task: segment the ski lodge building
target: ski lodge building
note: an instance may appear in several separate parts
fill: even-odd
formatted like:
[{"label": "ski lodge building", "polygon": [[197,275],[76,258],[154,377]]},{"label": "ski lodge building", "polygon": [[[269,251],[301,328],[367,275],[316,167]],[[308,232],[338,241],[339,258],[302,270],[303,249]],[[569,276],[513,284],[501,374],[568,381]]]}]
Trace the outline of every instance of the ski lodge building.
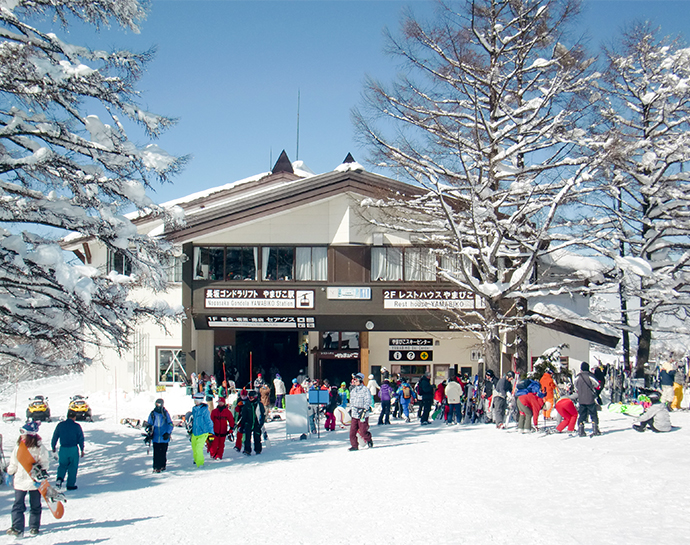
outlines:
[{"label": "ski lodge building", "polygon": [[[301,370],[310,377],[348,383],[352,372],[379,375],[381,367],[415,380],[428,370],[436,384],[454,373],[483,374],[482,347],[477,336],[455,330],[444,309],[469,310],[482,309],[482,300],[436,275],[436,260],[443,258],[417,243],[411,234],[388,232],[364,220],[358,212],[360,199],[419,193],[419,188],[365,170],[349,156],[334,171],[315,175],[300,162],[291,163],[284,151],[270,172],[191,195],[165,204],[181,206],[186,215],[186,227],[167,232],[159,219],[138,218],[134,222],[140,232],[166,237],[179,247],[183,257],[170,273],[171,289],[163,297],[172,304],[184,306],[187,318],[167,334],[154,324],[138,328],[133,350],[123,358],[105,348],[86,372],[85,387],[90,391],[120,389],[134,393],[184,385],[193,371],[231,378],[241,387],[262,372],[270,377],[278,371],[287,385]],[[566,294],[532,305],[531,310],[550,319],[545,324],[528,326],[528,352],[533,359],[547,349],[565,343],[562,360],[578,370],[580,362],[589,360],[590,341],[615,347],[618,338],[577,320],[588,313],[588,299]],[[127,262],[94,242],[75,239],[68,248],[89,263],[127,274]],[[506,338],[500,371],[512,369],[512,353]],[[558,266],[549,267],[557,275]]]}]

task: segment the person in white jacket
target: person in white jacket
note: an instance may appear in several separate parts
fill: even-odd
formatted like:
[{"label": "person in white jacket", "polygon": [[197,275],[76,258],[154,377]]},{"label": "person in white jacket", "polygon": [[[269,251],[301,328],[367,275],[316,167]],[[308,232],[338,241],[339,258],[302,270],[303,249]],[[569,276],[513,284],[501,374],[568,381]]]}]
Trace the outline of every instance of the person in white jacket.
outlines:
[{"label": "person in white jacket", "polygon": [[655,432],[670,432],[672,429],[669,412],[666,404],[660,402],[660,395],[656,392],[652,392],[649,396],[652,405],[648,407],[635,424],[633,424],[633,429],[639,432],[644,432],[647,427]]},{"label": "person in white jacket", "polygon": [[280,374],[276,374],[273,381],[275,392],[275,408],[284,408],[284,400],[286,393],[286,388]]},{"label": "person in white jacket", "polygon": [[49,452],[44,446],[38,433],[38,423],[29,421],[21,429],[21,434],[11,456],[7,471],[9,475],[14,475],[13,485],[15,490],[15,499],[12,509],[12,526],[7,530],[7,534],[19,537],[23,536],[25,525],[24,513],[26,509],[25,498],[28,492],[29,496],[30,510],[29,526],[31,535],[38,535],[40,526],[41,512],[41,496],[34,481],[24,468],[18,461],[17,456],[19,446],[23,441],[36,462],[40,464],[43,469],[47,471],[49,464]]}]

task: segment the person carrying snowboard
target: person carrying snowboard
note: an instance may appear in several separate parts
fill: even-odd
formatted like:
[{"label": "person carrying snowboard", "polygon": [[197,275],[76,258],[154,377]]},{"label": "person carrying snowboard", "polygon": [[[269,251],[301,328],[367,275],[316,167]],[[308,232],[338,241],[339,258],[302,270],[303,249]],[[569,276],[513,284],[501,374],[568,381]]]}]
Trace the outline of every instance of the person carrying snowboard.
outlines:
[{"label": "person carrying snowboard", "polygon": [[262,427],[265,422],[265,413],[264,406],[258,402],[258,393],[254,390],[250,390],[247,394],[247,400],[242,407],[241,415],[240,426],[244,434],[244,449],[243,453],[247,456],[251,456],[252,444],[252,437],[254,441],[254,448],[255,454],[261,454],[262,450],[261,437]]},{"label": "person carrying snowboard", "polygon": [[204,463],[204,456],[203,452],[204,446],[208,437],[213,431],[213,425],[211,420],[208,406],[204,401],[204,393],[198,393],[193,396],[195,405],[192,411],[192,429],[191,440],[194,462],[197,467],[203,467]]},{"label": "person carrying snowboard", "polygon": [[220,460],[223,456],[226,439],[228,435],[234,427],[235,423],[235,419],[226,404],[225,398],[219,397],[217,407],[211,411],[211,419],[213,423],[213,439],[209,451],[211,458]]},{"label": "person carrying snowboard", "polygon": [[38,423],[29,421],[21,429],[21,434],[10,458],[7,474],[14,475],[13,483],[15,491],[15,499],[12,509],[12,526],[5,532],[8,536],[23,537],[25,526],[25,519],[24,514],[26,510],[25,498],[28,492],[30,505],[29,530],[30,535],[39,535],[41,515],[41,495],[34,481],[17,459],[18,450],[20,443],[24,442],[35,461],[47,472],[49,465],[49,454],[38,434]]},{"label": "person carrying snowboard", "polygon": [[174,425],[169,413],[164,407],[164,400],[160,398],[156,400],[154,409],[151,412],[147,420],[148,430],[147,440],[153,443],[153,473],[159,473],[166,470],[168,446]]},{"label": "person carrying snowboard", "polygon": [[82,428],[76,421],[76,414],[73,410],[68,410],[67,419],[59,423],[56,427],[51,442],[52,452],[55,453],[58,441],[60,442],[59,461],[56,483],[57,488],[61,488],[66,473],[67,475],[67,490],[77,490],[76,482],[79,463],[79,456],[84,457],[84,436]]}]

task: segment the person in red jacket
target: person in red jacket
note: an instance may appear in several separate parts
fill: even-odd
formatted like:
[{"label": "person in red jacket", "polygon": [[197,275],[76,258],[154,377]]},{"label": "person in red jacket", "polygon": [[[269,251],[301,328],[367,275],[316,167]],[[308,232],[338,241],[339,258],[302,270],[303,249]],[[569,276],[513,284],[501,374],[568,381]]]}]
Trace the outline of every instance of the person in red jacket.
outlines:
[{"label": "person in red jacket", "polygon": [[290,390],[289,395],[303,394],[305,393],[304,389],[301,384],[300,385],[296,378],[292,380],[293,385]]},{"label": "person in red jacket", "polygon": [[227,406],[225,398],[221,397],[218,400],[218,406],[211,411],[211,419],[213,423],[213,440],[210,445],[209,452],[210,456],[214,459],[222,460],[227,435],[231,432],[235,424],[235,420],[231,412]]},{"label": "person in red jacket", "polygon": [[578,411],[574,403],[577,399],[577,394],[575,393],[569,396],[563,397],[556,403],[555,408],[557,412],[561,415],[562,419],[555,430],[560,433],[567,427],[569,432],[574,432],[578,416]]},{"label": "person in red jacket", "polygon": [[543,410],[546,404],[543,398],[538,396],[532,392],[530,392],[517,398],[517,405],[519,412],[518,428],[522,434],[531,432],[532,424],[533,419],[535,429],[538,427],[538,419],[540,411]]}]

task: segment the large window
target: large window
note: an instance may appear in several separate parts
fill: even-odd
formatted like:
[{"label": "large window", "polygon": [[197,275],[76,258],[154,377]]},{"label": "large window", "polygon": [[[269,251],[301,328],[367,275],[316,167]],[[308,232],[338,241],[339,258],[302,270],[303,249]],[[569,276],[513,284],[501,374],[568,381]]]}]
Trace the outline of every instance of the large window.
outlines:
[{"label": "large window", "polygon": [[194,279],[223,280],[224,276],[224,247],[196,247],[194,250]]},{"label": "large window", "polygon": [[327,261],[327,247],[297,247],[295,255],[295,278],[299,281],[326,281],[328,272]]},{"label": "large window", "polygon": [[357,349],[360,347],[359,342],[359,332],[350,332],[328,331],[322,334],[322,344],[321,348],[324,350],[338,350]]},{"label": "large window", "polygon": [[399,281],[403,280],[403,253],[402,248],[388,247],[373,247],[371,254],[371,281]]},{"label": "large window", "polygon": [[130,276],[132,271],[131,262],[123,253],[118,251],[108,250],[108,272],[113,271],[123,275]]},{"label": "large window", "polygon": [[436,256],[434,252],[431,248],[404,248],[404,272],[406,281],[434,281],[436,278]]},{"label": "large window", "polygon": [[226,280],[256,280],[256,267],[258,252],[257,247],[228,247],[226,250],[226,269]]},{"label": "large window", "polygon": [[185,369],[186,359],[186,353],[179,348],[157,348],[158,372],[158,381],[162,384],[187,383],[187,374]]},{"label": "large window", "polygon": [[273,280],[284,281],[292,280],[294,276],[294,258],[295,250],[291,247],[264,247],[262,250],[262,280],[266,280],[273,281]]}]

